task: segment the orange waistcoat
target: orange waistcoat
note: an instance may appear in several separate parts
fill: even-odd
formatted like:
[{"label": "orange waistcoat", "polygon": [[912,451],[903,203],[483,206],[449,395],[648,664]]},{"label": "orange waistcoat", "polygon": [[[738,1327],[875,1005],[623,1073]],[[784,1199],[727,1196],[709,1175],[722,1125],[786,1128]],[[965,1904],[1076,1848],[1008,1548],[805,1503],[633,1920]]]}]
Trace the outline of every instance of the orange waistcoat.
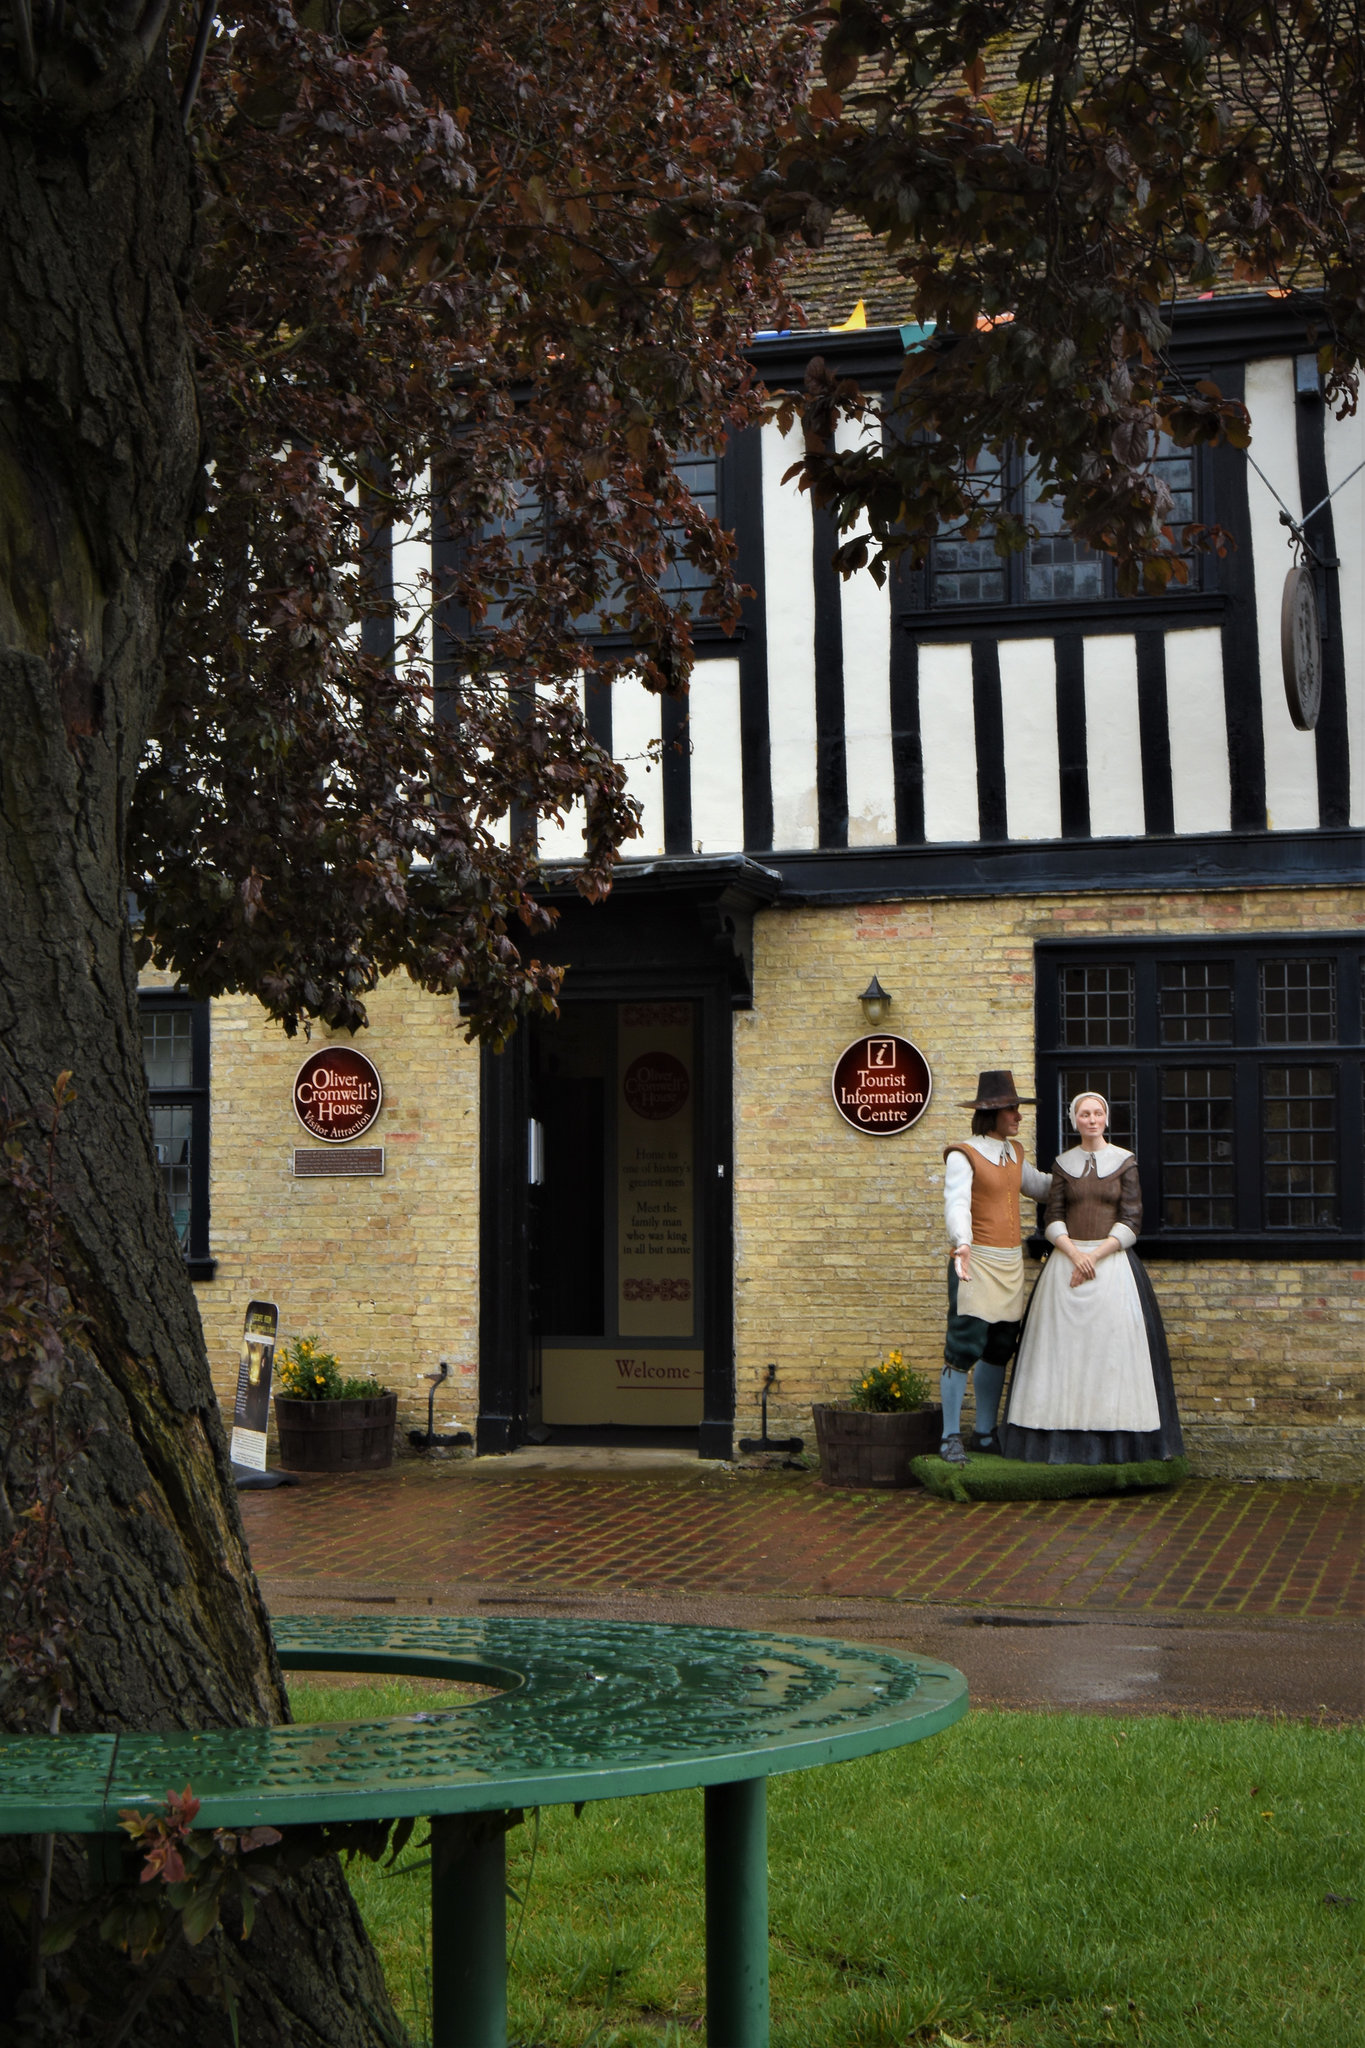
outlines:
[{"label": "orange waistcoat", "polygon": [[1020,1201],[1024,1153],[1016,1141],[1012,1141],[1015,1153],[1012,1163],[992,1164],[973,1148],[965,1145],[948,1146],[944,1152],[945,1162],[951,1152],[959,1152],[968,1160],[972,1173],[971,1214],[973,1244],[993,1248],[1017,1248],[1021,1243]]}]

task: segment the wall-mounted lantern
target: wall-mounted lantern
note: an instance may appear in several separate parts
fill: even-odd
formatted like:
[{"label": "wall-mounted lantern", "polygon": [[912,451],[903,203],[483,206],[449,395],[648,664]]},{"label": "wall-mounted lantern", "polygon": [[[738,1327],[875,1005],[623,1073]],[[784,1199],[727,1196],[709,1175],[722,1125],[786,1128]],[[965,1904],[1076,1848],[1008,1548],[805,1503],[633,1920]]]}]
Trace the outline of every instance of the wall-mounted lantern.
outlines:
[{"label": "wall-mounted lantern", "polygon": [[893,998],[882,987],[875,973],[864,992],[859,997],[868,1026],[876,1028],[882,1022]]}]

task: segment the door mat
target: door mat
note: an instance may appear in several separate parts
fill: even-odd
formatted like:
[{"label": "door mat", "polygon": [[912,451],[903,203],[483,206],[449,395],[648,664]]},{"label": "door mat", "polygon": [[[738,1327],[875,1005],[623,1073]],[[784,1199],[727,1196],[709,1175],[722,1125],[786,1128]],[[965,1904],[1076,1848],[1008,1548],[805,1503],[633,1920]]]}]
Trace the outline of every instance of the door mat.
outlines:
[{"label": "door mat", "polygon": [[1184,1457],[1122,1464],[1071,1464],[1051,1465],[987,1455],[969,1455],[966,1466],[947,1465],[937,1454],[911,1459],[909,1468],[916,1481],[939,1498],[960,1501],[1050,1500],[1173,1487],[1189,1476],[1189,1463]]}]

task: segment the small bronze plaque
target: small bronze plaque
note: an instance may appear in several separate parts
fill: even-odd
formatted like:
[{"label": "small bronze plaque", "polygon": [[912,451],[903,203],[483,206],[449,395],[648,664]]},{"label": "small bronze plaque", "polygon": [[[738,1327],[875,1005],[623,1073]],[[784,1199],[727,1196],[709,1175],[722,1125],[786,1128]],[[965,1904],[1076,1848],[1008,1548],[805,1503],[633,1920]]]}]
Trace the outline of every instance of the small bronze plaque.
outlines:
[{"label": "small bronze plaque", "polygon": [[352,1147],[345,1150],[334,1151],[317,1149],[294,1148],[294,1177],[382,1176],[384,1172],[384,1147]]}]

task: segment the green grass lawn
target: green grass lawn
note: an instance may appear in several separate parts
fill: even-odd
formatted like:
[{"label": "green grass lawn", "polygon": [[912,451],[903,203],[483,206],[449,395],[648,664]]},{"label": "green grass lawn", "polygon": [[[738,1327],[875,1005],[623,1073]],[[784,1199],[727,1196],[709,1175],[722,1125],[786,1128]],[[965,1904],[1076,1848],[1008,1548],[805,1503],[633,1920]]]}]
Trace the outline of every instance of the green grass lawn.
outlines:
[{"label": "green grass lawn", "polygon": [[[1365,1733],[1292,1724],[982,1712],[906,1751],[770,1781],[770,1914],[774,2048],[898,2048],[910,2043],[1025,2048],[1177,2048],[1213,2042],[1232,2048],[1347,2048],[1365,2041]],[[655,2048],[699,2039],[704,2001],[701,1793],[543,1811],[509,1836],[510,1927],[519,1931],[511,1973],[511,2038],[529,2048]],[[356,1863],[350,1880],[414,2039],[425,2043],[427,1873],[393,1878]],[[361,1718],[437,1703],[437,1689],[398,1680],[366,1689],[297,1684],[290,1689],[299,1719]]]}]

